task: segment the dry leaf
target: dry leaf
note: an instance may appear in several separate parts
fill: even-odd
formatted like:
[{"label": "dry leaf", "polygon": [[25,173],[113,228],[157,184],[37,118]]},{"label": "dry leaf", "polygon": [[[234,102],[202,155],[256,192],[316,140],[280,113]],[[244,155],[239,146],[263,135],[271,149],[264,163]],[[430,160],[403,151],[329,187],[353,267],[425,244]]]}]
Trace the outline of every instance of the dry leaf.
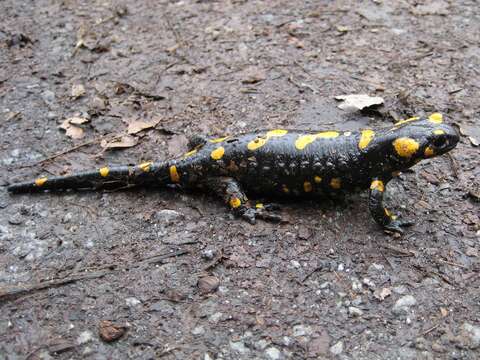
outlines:
[{"label": "dry leaf", "polygon": [[257,68],[250,68],[246,73],[242,81],[243,84],[254,84],[262,81],[266,79],[266,75],[265,71]]},{"label": "dry leaf", "polygon": [[143,130],[155,127],[160,121],[160,119],[155,119],[147,122],[140,120],[135,120],[129,123],[128,125],[128,129],[127,131],[129,135],[135,134]]},{"label": "dry leaf", "polygon": [[343,101],[338,107],[343,110],[361,110],[369,107],[376,106],[380,105],[384,103],[384,99],[380,97],[372,97],[368,95],[364,94],[351,94],[349,95],[342,95],[334,97],[336,100]]},{"label": "dry leaf", "polygon": [[75,125],[83,124],[84,123],[89,121],[88,119],[80,117],[74,117],[64,120],[63,123],[58,127],[66,131],[66,135],[71,138],[74,139],[80,139],[84,137],[84,130],[81,128]]},{"label": "dry leaf", "polygon": [[473,137],[471,136],[468,137],[468,138],[470,141],[472,145],[472,146],[477,147],[480,145],[479,141]]},{"label": "dry leaf", "polygon": [[441,306],[440,310],[442,317],[446,317],[448,314],[448,310],[442,307]]},{"label": "dry leaf", "polygon": [[383,289],[378,289],[374,291],[374,297],[379,300],[382,301],[387,297],[391,295],[391,291],[390,288],[381,288]]},{"label": "dry leaf", "polygon": [[76,99],[82,97],[84,94],[85,96],[86,91],[84,86],[80,84],[76,84],[72,86],[71,95],[74,99]]},{"label": "dry leaf", "polygon": [[127,148],[135,146],[138,142],[138,139],[132,136],[128,135],[125,135],[120,138],[108,142],[104,139],[101,143],[101,147],[105,149],[116,149]]},{"label": "dry leaf", "polygon": [[67,121],[71,124],[78,125],[83,124],[89,122],[89,119],[82,117],[72,117],[65,120]]},{"label": "dry leaf", "polygon": [[84,132],[82,128],[76,126],[70,125],[71,126],[66,129],[66,135],[69,137],[73,139],[80,139],[84,137]]}]

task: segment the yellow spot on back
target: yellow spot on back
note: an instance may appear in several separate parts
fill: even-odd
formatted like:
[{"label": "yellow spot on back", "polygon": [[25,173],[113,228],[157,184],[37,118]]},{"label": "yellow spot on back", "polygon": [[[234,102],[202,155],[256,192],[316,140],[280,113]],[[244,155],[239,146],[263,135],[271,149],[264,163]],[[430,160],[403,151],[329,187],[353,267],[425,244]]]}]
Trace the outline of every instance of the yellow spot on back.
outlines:
[{"label": "yellow spot on back", "polygon": [[253,140],[248,143],[247,148],[252,151],[257,149],[261,147],[265,144],[267,140],[264,138],[257,137],[257,138]]},{"label": "yellow spot on back", "polygon": [[281,129],[275,129],[267,132],[265,137],[258,137],[248,143],[247,148],[252,151],[257,149],[265,145],[270,138],[275,137],[281,137],[287,134],[288,132],[287,130]]},{"label": "yellow spot on back", "polygon": [[302,150],[309,144],[316,140],[316,137],[317,136],[309,134],[311,135],[305,135],[298,137],[296,141],[295,142],[295,146],[298,150]]},{"label": "yellow spot on back", "polygon": [[336,131],[325,131],[320,133],[303,135],[297,138],[295,142],[295,146],[298,150],[302,150],[308,145],[316,140],[320,138],[326,139],[331,138],[335,138],[339,136],[339,133]]},{"label": "yellow spot on back", "polygon": [[100,169],[99,168],[99,172],[102,177],[107,177],[109,175],[109,171],[110,171],[108,167],[104,167]]},{"label": "yellow spot on back", "polygon": [[433,134],[438,135],[442,135],[446,133],[444,131],[440,129],[437,129],[433,131]]},{"label": "yellow spot on back", "polygon": [[231,208],[238,208],[241,204],[241,200],[239,198],[235,197],[234,197],[230,199],[229,204]]},{"label": "yellow spot on back", "polygon": [[322,179],[320,176],[315,176],[314,179],[315,183],[321,183]]},{"label": "yellow spot on back", "polygon": [[379,180],[373,180],[370,187],[371,190],[377,190],[381,192],[384,192],[384,185],[383,181]]},{"label": "yellow spot on back", "polygon": [[384,208],[385,215],[388,217],[392,218],[392,215],[388,209]]},{"label": "yellow spot on back", "polygon": [[224,141],[230,136],[225,136],[227,137],[223,137],[214,139],[210,139],[209,142],[212,143],[219,143]]},{"label": "yellow spot on back", "polygon": [[362,130],[361,133],[361,137],[358,145],[361,150],[365,149],[369,144],[371,142],[375,135],[375,132],[371,130]]},{"label": "yellow spot on back", "polygon": [[402,157],[408,158],[415,154],[419,148],[419,143],[413,139],[405,137],[403,137],[395,140],[393,143],[394,148],[397,154]]},{"label": "yellow spot on back", "polygon": [[154,162],[145,162],[139,165],[138,166],[141,170],[145,172],[149,172],[153,163]]},{"label": "yellow spot on back", "polygon": [[330,182],[330,186],[334,189],[340,189],[341,187],[341,179],[339,178],[332,178]]},{"label": "yellow spot on back", "polygon": [[268,137],[266,138],[275,137],[280,137],[285,135],[289,132],[287,130],[281,129],[273,129],[275,130],[268,131],[266,135]]},{"label": "yellow spot on back", "polygon": [[396,126],[397,126],[407,123],[418,120],[419,119],[421,119],[417,116],[413,117],[403,120],[399,121],[398,122],[393,125]]},{"label": "yellow spot on back", "polygon": [[291,191],[289,189],[284,183],[282,186],[282,191],[287,194]]},{"label": "yellow spot on back", "polygon": [[336,131],[325,131],[317,134],[316,135],[317,138],[335,138],[339,136],[339,133]]},{"label": "yellow spot on back", "polygon": [[219,160],[223,157],[225,150],[223,147],[218,147],[218,148],[212,151],[211,154],[211,158],[214,160]]},{"label": "yellow spot on back", "polygon": [[264,207],[265,206],[261,203],[257,203],[256,206],[257,209],[263,209]]},{"label": "yellow spot on back", "polygon": [[312,185],[311,182],[307,181],[305,181],[303,185],[304,191],[308,193],[309,192],[311,192],[313,188],[312,189]]},{"label": "yellow spot on back", "polygon": [[184,154],[183,157],[184,159],[189,157],[195,154],[196,152],[197,154],[197,150],[195,149],[193,150],[192,150]]},{"label": "yellow spot on back", "polygon": [[438,113],[434,113],[429,116],[429,121],[433,123],[439,124],[443,122],[443,118],[442,114]]},{"label": "yellow spot on back", "polygon": [[435,153],[434,151],[431,147],[427,147],[424,152],[425,157],[431,157],[435,155]]},{"label": "yellow spot on back", "polygon": [[169,169],[170,178],[172,182],[177,183],[180,181],[180,177],[178,173],[177,169],[175,165],[171,165]]},{"label": "yellow spot on back", "polygon": [[47,177],[43,177],[41,178],[37,178],[34,182],[36,186],[40,187],[44,185],[47,181]]}]

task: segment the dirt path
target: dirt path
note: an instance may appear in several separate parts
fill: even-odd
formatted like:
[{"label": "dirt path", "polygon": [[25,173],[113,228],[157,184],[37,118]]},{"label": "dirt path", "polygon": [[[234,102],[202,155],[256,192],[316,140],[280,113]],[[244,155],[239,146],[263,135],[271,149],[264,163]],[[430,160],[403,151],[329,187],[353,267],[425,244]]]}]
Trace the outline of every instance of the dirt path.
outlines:
[{"label": "dirt path", "polygon": [[[476,1],[364,1],[360,7],[357,1],[107,1],[3,0],[0,4],[0,185],[42,174],[61,174],[106,164],[135,163],[152,159],[161,160],[185,151],[187,134],[217,135],[278,126],[290,128],[355,128],[386,125],[396,119],[438,111],[461,128],[464,135],[453,155],[425,161],[389,184],[389,203],[398,212],[418,223],[401,238],[393,238],[380,231],[367,213],[365,194],[355,195],[340,204],[308,202],[285,204],[282,213],[289,223],[277,225],[260,222],[255,227],[231,217],[220,202],[206,195],[142,190],[10,197],[2,186],[0,193],[0,359],[90,358],[95,359],[325,359],[477,359],[480,351],[479,210],[480,163],[479,148],[480,70],[480,9]],[[385,98],[385,108],[369,115],[349,114],[337,108],[333,96],[351,93],[367,93]],[[127,332],[110,345],[98,336],[103,319],[118,325],[111,333]],[[125,134],[130,123],[131,136],[122,140],[128,147],[119,151],[104,150],[101,145]],[[88,121],[74,126],[68,135],[57,127],[73,116]]]}]

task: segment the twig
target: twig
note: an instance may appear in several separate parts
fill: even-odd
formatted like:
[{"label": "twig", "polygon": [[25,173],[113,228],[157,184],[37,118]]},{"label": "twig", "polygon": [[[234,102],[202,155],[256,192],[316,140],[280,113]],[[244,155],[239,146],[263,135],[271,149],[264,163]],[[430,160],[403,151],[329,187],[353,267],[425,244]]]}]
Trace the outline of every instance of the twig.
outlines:
[{"label": "twig", "polygon": [[22,284],[0,289],[0,301],[8,298],[33,292],[49,288],[54,288],[79,281],[100,278],[104,276],[115,272],[127,270],[139,267],[146,264],[154,264],[162,261],[168,258],[181,256],[190,252],[181,250],[176,252],[151,256],[144,259],[123,265],[118,263],[107,265],[104,266],[105,270],[95,271],[89,272],[90,269],[86,269],[68,277],[31,284]]},{"label": "twig", "polygon": [[450,161],[451,165],[451,167],[453,171],[455,178],[459,178],[458,165],[455,160],[453,156],[449,153],[447,153],[447,155]]},{"label": "twig", "polygon": [[[63,151],[31,164],[20,166],[17,168],[27,168],[36,166],[52,160],[56,158],[76,150],[82,147],[96,143],[108,137],[109,136],[102,136],[97,138],[80,144]],[[116,135],[114,139],[120,136],[121,135]]]},{"label": "twig", "polygon": [[393,246],[384,244],[383,247],[383,248],[397,252],[405,257],[410,257],[415,256],[415,253],[413,251],[409,250],[404,250],[400,248]]},{"label": "twig", "polygon": [[424,336],[431,332],[437,328],[438,328],[440,324],[437,324],[433,326],[422,333],[422,336]]}]

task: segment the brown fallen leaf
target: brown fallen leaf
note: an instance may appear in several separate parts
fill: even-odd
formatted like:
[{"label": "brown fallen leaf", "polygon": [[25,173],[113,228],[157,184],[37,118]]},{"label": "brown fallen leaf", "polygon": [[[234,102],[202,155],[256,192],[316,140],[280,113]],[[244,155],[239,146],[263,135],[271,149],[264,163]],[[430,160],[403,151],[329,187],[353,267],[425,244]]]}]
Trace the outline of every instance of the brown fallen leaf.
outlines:
[{"label": "brown fallen leaf", "polygon": [[118,339],[124,335],[126,331],[126,327],[117,325],[110,321],[106,320],[101,320],[99,326],[99,334],[102,340],[106,342],[110,342],[114,341]]},{"label": "brown fallen leaf", "polygon": [[71,95],[73,99],[77,99],[85,95],[86,91],[84,86],[81,84],[76,84],[72,86]]},{"label": "brown fallen leaf", "polygon": [[67,119],[66,121],[67,121],[71,124],[78,125],[83,124],[89,122],[89,119],[88,119],[84,117],[80,117],[76,116],[77,117],[72,117]]},{"label": "brown fallen leaf", "polygon": [[63,123],[58,127],[66,131],[66,135],[71,138],[74,139],[80,139],[84,137],[84,130],[76,125],[82,124],[88,122],[89,120],[85,118],[79,117],[73,117],[65,120],[64,119]]},{"label": "brown fallen leaf", "polygon": [[250,68],[250,69],[246,71],[245,75],[242,80],[243,85],[244,84],[254,84],[262,81],[266,79],[266,75],[265,71],[257,68]]},{"label": "brown fallen leaf", "polygon": [[138,139],[135,137],[129,135],[125,135],[120,138],[117,138],[111,141],[103,140],[100,142],[101,147],[107,150],[112,149],[116,149],[129,148],[134,146],[138,144]]},{"label": "brown fallen leaf", "polygon": [[67,129],[66,130],[66,135],[71,138],[74,139],[80,139],[84,137],[84,131],[82,128],[72,125]]},{"label": "brown fallen leaf", "polygon": [[197,285],[201,293],[206,294],[213,292],[217,289],[220,283],[219,279],[217,277],[213,276],[206,276],[199,279]]},{"label": "brown fallen leaf", "polygon": [[391,291],[390,288],[384,288],[380,289],[376,289],[373,294],[375,298],[381,301],[382,301],[387,297],[391,295]]},{"label": "brown fallen leaf", "polygon": [[143,130],[149,129],[155,127],[160,121],[160,119],[154,119],[150,121],[135,120],[129,123],[128,125],[128,129],[127,131],[129,135],[135,134]]}]

